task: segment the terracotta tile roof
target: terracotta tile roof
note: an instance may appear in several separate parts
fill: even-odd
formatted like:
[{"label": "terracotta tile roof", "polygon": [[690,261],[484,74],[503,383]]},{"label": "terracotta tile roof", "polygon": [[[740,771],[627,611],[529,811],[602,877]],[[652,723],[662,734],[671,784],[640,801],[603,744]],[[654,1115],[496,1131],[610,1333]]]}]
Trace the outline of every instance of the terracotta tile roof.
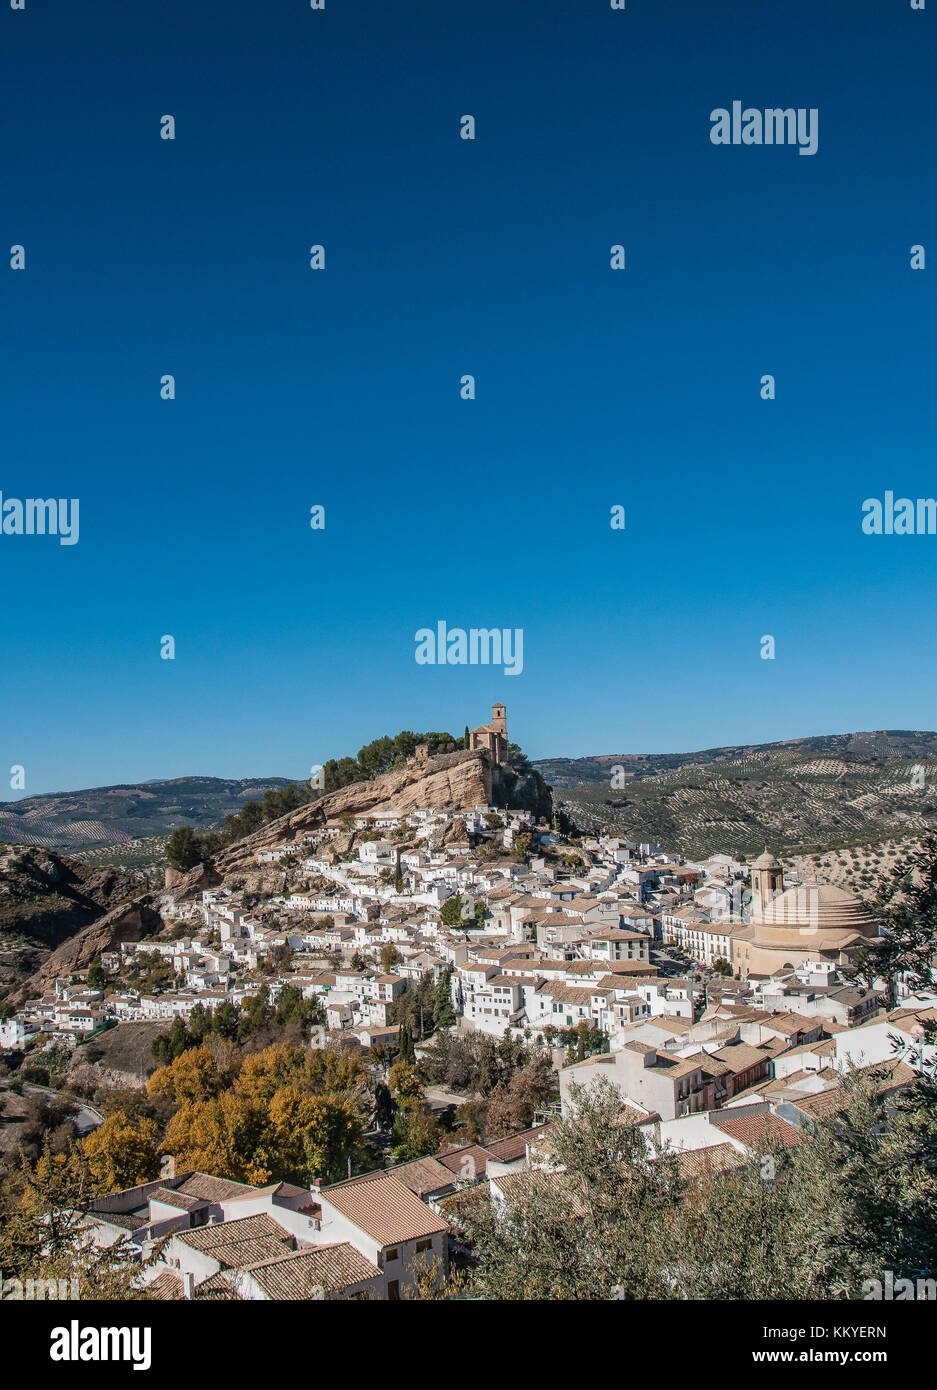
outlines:
[{"label": "terracotta tile roof", "polygon": [[447,1217],[456,1221],[464,1217],[470,1217],[473,1213],[487,1210],[490,1204],[490,1184],[485,1181],[443,1197],[439,1202],[439,1207]]},{"label": "terracotta tile roof", "polygon": [[174,1191],[212,1202],[222,1202],[255,1191],[250,1185],[198,1172],[192,1172],[173,1187]]},{"label": "terracotta tile roof", "polygon": [[295,1248],[295,1239],[265,1212],[254,1215],[178,1233],[176,1239],[216,1260],[226,1268],[238,1268],[280,1255]]},{"label": "terracotta tile roof", "polygon": [[200,1206],[206,1205],[206,1199],[167,1188],[161,1186],[149,1194],[149,1201],[156,1201],[172,1206],[181,1210],[189,1211]]},{"label": "terracotta tile roof", "polygon": [[201,1282],[197,1287],[197,1295],[201,1298],[207,1297],[214,1300],[235,1301],[240,1301],[240,1297],[230,1279],[229,1275],[220,1272]]},{"label": "terracotta tile roof", "polygon": [[[800,1111],[813,1115],[826,1115],[838,1113],[848,1107],[850,1097],[840,1083],[824,1091],[800,1095],[790,1095],[785,1098]],[[919,1078],[913,1069],[899,1059],[891,1059],[884,1063],[873,1064],[857,1069],[856,1074],[867,1073],[875,1079],[877,1094],[882,1095],[912,1084]]]},{"label": "terracotta tile roof", "polygon": [[694,1062],[706,1076],[714,1077],[731,1074],[731,1068],[714,1056],[701,1051],[685,1059]]},{"label": "terracotta tile roof", "polygon": [[161,1300],[175,1300],[184,1298],[184,1287],[183,1280],[173,1272],[167,1269],[160,1272],[158,1276],[146,1285],[146,1292],[150,1298]]},{"label": "terracotta tile roof", "polygon": [[439,1218],[392,1172],[369,1176],[365,1181],[324,1189],[321,1194],[324,1218],[327,1219],[326,1206],[331,1206],[379,1244],[385,1246],[430,1236],[446,1229],[446,1224]]},{"label": "terracotta tile roof", "polygon": [[666,1015],[660,1015],[641,1022],[639,1026],[643,1028],[652,1027],[660,1030],[667,1035],[674,1036],[690,1031],[694,1026],[693,1020],[677,1015],[670,1016]]},{"label": "terracotta tile roof", "polygon": [[[421,1197],[452,1185],[454,1180],[452,1171],[432,1156],[399,1165],[389,1170],[397,1179],[405,1184],[416,1196]],[[328,1191],[331,1192],[369,1181],[384,1174],[379,1171],[356,1176],[350,1179],[332,1186]]]},{"label": "terracotta tile roof", "polygon": [[149,1225],[149,1216],[137,1213],[121,1213],[104,1210],[97,1210],[92,1206],[89,1212],[89,1218],[126,1230],[133,1231]]},{"label": "terracotta tile roof", "polygon": [[528,1143],[534,1142],[538,1136],[542,1136],[548,1126],[540,1125],[498,1141],[486,1144],[489,1154],[498,1162],[507,1163],[515,1161],[525,1155]]},{"label": "terracotta tile roof", "polygon": [[502,1175],[490,1180],[490,1185],[499,1191],[506,1202],[510,1203],[534,1193],[547,1193],[569,1202],[572,1215],[583,1216],[587,1213],[575,1184],[566,1171],[534,1169],[526,1171]]},{"label": "terracotta tile roof", "polygon": [[764,1113],[747,1116],[732,1117],[730,1111],[722,1112],[724,1118],[716,1119],[710,1116],[710,1122],[713,1127],[727,1134],[755,1153],[764,1153],[775,1147],[791,1147],[799,1142],[799,1135],[795,1126],[770,1113]]},{"label": "terracotta tile roof", "polygon": [[[460,1179],[468,1172],[479,1178],[484,1176],[488,1160],[493,1156],[488,1150],[478,1145],[467,1145],[442,1153],[436,1156],[439,1163]],[[466,1169],[469,1162],[473,1165],[473,1169]]]},{"label": "terracotta tile roof", "polygon": [[822,1020],[818,1018],[810,1018],[791,1011],[771,1015],[764,1020],[764,1026],[775,1029],[788,1035],[797,1032],[812,1032],[818,1029],[822,1030]]},{"label": "terracotta tile roof", "polygon": [[249,1267],[248,1274],[272,1300],[305,1300],[310,1298],[315,1290],[322,1289],[326,1294],[340,1292],[349,1286],[380,1278],[380,1271],[348,1242],[317,1247],[287,1254]]},{"label": "terracotta tile roof", "polygon": [[728,1066],[733,1073],[739,1073],[747,1071],[753,1067],[764,1063],[768,1058],[767,1054],[744,1043],[737,1043],[728,1045],[717,1050],[711,1055]]},{"label": "terracotta tile roof", "polygon": [[747,1162],[745,1156],[727,1142],[702,1149],[679,1152],[675,1155],[681,1175],[685,1180],[700,1180],[720,1174],[742,1166]]}]

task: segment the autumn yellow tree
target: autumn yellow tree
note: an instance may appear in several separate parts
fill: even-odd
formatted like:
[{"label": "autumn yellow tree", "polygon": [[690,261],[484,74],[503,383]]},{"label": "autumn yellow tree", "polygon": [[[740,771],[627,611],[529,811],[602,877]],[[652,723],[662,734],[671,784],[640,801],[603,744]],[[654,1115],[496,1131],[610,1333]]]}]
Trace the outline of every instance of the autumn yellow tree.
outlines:
[{"label": "autumn yellow tree", "polygon": [[250,1054],[244,1060],[235,1083],[235,1089],[238,1094],[254,1101],[269,1104],[276,1092],[283,1087],[301,1083],[304,1078],[305,1060],[309,1050],[285,1044],[274,1044],[259,1052]]},{"label": "autumn yellow tree", "polygon": [[110,1116],[81,1143],[81,1151],[87,1163],[96,1190],[102,1194],[124,1189],[155,1179],[159,1175],[160,1161],[158,1151],[158,1127],[153,1119],[143,1116],[133,1119],[119,1111]]},{"label": "autumn yellow tree", "polygon": [[323,1096],[305,1093],[294,1086],[280,1088],[273,1097],[268,1112],[279,1166],[304,1182],[314,1177],[336,1180],[344,1175],[344,1166],[361,1141],[363,1132],[362,1115],[353,1098],[338,1094]]},{"label": "autumn yellow tree", "polygon": [[361,1057],[341,1049],[313,1049],[279,1043],[242,1058],[223,1048],[204,1046],[190,1049],[151,1076],[148,1092],[180,1106],[169,1121],[159,1153],[173,1155],[177,1170],[197,1169],[241,1181],[263,1184],[273,1178],[306,1182],[314,1175],[332,1179],[344,1176],[347,1162],[362,1151],[365,1119],[371,1107],[366,1066]]},{"label": "autumn yellow tree", "polygon": [[396,1094],[400,1100],[423,1099],[423,1085],[418,1069],[407,1062],[399,1061],[392,1067],[389,1076],[389,1086]]},{"label": "autumn yellow tree", "polygon": [[161,1151],[174,1157],[176,1170],[193,1169],[251,1184],[262,1185],[269,1181],[273,1170],[269,1149],[270,1129],[265,1106],[227,1090],[209,1100],[187,1101],[169,1122]]},{"label": "autumn yellow tree", "polygon": [[147,1089],[151,1096],[168,1096],[179,1103],[211,1100],[231,1084],[233,1067],[231,1062],[225,1059],[221,1063],[213,1050],[206,1046],[187,1049],[169,1065],[157,1069],[150,1078]]}]

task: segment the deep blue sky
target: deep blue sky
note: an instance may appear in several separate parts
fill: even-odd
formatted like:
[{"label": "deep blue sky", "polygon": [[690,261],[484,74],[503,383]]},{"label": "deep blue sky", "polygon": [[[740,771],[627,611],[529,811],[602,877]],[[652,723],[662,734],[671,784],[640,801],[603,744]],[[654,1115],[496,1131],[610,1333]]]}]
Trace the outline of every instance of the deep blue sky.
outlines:
[{"label": "deep blue sky", "polygon": [[[24,14],[0,8],[3,496],[80,497],[80,543],[0,535],[3,629],[0,799],[13,763],[26,765],[26,793],[185,774],[294,775],[398,727],[463,729],[505,699],[511,734],[534,756],[690,748],[864,728],[935,728],[935,537],[865,537],[860,502],[883,493],[935,496],[935,16],[897,0],[744,2],[630,0],[623,14],[599,0],[330,1],[320,14],[299,0],[28,1]],[[525,673],[414,664],[414,631],[443,618],[451,625],[524,628]],[[819,107],[820,151],[711,145],[709,112],[736,99],[754,107]],[[909,248],[920,241],[933,259],[924,273],[909,270]],[[27,272],[6,269],[14,242],[27,246]],[[325,243],[326,272],[307,268],[311,244]],[[610,271],[609,247],[625,244],[628,270]],[[326,531],[308,529],[311,504],[326,505]],[[463,113],[477,117],[475,143],[458,138]],[[627,507],[626,532],[608,527],[613,503]],[[459,400],[464,372],[477,377],[477,400]],[[777,400],[759,399],[764,372],[777,376]],[[178,399],[161,401],[159,380],[174,373]],[[176,660],[159,660],[163,633],[176,636]],[[178,122],[175,142],[158,138],[164,113]],[[759,659],[765,633],[776,637],[776,660]]]}]

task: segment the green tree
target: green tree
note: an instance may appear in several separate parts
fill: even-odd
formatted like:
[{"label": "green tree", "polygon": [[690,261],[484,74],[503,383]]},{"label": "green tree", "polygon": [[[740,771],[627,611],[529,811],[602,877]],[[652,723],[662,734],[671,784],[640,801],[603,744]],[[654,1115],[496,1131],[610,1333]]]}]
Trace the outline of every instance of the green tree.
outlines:
[{"label": "green tree", "polygon": [[452,1026],[455,1022],[455,1014],[453,1009],[451,993],[453,972],[450,966],[441,974],[436,986],[434,1002],[434,1021],[437,1028],[444,1028]]},{"label": "green tree", "polygon": [[401,962],[402,957],[398,949],[391,943],[386,943],[381,947],[380,954],[381,965],[384,973],[388,974],[392,972],[393,966]]},{"label": "green tree", "polygon": [[459,894],[444,900],[440,910],[440,917],[443,924],[450,927],[456,927],[461,925],[462,898]]},{"label": "green tree", "polygon": [[393,1136],[395,1142],[392,1152],[399,1161],[410,1161],[437,1152],[442,1136],[437,1122],[424,1102],[416,1097],[399,1102],[394,1124]]},{"label": "green tree", "polygon": [[931,833],[926,836],[918,847],[897,861],[886,879],[878,896],[877,907],[888,934],[876,943],[861,943],[844,972],[857,983],[870,989],[878,977],[886,982],[889,1006],[895,1004],[898,981],[903,978],[912,990],[929,987],[937,954],[937,835]]},{"label": "green tree", "polygon": [[167,840],[166,849],[166,857],[170,866],[180,872],[186,872],[201,862],[204,856],[202,841],[191,826],[183,825],[175,828]]},{"label": "green tree", "polygon": [[107,983],[108,977],[101,964],[99,959],[95,959],[90,965],[87,972],[87,982],[90,988],[97,990],[103,989]]},{"label": "green tree", "polygon": [[194,1045],[196,1041],[188,1031],[184,1020],[178,1017],[173,1020],[168,1033],[158,1034],[153,1040],[151,1047],[152,1054],[157,1066],[161,1067],[169,1065],[186,1050]]},{"label": "green tree", "polygon": [[390,1090],[386,1084],[378,1082],[374,1090],[375,1112],[375,1121],[379,1128],[386,1131],[393,1125],[397,1107]]},{"label": "green tree", "polygon": [[401,1061],[411,1064],[415,1063],[415,1052],[411,1027],[409,1021],[405,1021],[398,1030],[398,1055]]},{"label": "green tree", "polygon": [[232,1041],[236,1038],[240,1014],[238,1009],[231,1001],[224,1000],[212,1010],[213,1025],[214,1031],[227,1040]]}]

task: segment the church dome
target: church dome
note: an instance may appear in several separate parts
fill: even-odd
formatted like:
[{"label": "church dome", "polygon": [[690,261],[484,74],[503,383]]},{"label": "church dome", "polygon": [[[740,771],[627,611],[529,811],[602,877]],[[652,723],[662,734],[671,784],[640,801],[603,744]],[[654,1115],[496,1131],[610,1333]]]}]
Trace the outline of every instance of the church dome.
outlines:
[{"label": "church dome", "polygon": [[776,857],[766,849],[750,866],[753,870],[766,869],[780,869],[780,864]]},{"label": "church dome", "polygon": [[761,911],[751,917],[753,924],[782,929],[820,932],[846,932],[864,936],[878,935],[879,924],[865,903],[855,894],[843,888],[819,882],[808,882],[801,886],[790,887],[761,906]]}]

